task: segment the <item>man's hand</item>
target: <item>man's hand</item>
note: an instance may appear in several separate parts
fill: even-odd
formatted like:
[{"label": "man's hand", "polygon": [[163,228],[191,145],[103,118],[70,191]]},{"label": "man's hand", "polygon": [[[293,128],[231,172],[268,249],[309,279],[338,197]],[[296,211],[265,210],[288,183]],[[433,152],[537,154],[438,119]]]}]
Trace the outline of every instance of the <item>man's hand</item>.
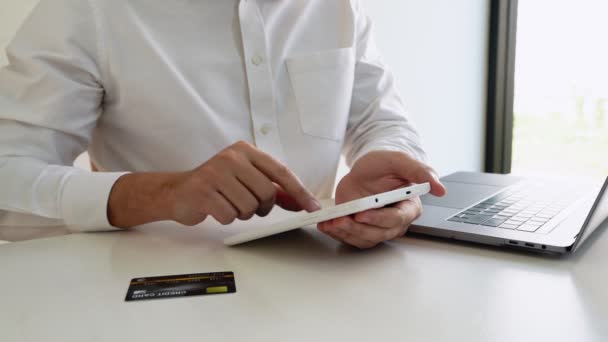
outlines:
[{"label": "man's hand", "polygon": [[298,211],[304,209],[308,211],[315,211],[321,209],[319,203],[290,170],[269,155],[244,142],[239,142],[222,151],[195,170],[181,173],[134,174],[122,176],[115,185],[110,196],[108,207],[108,217],[112,225],[123,228],[128,228],[146,223],[164,220],[171,220],[187,225],[196,225],[211,216],[223,224],[230,224],[236,219],[247,220],[255,215],[266,216],[276,203],[287,210]]},{"label": "man's hand", "polygon": [[[340,182],[336,191],[336,204],[342,203],[368,196],[392,190],[410,185],[428,182],[431,184],[431,194],[438,196],[446,195],[446,188],[439,182],[434,170],[404,153],[388,151],[375,151],[367,154],[357,161],[351,170]],[[422,207],[420,198],[403,201],[389,207],[365,211],[354,215],[339,218],[318,224],[318,229],[338,240],[359,248],[371,248],[382,242],[403,236],[412,222],[422,214]]]}]

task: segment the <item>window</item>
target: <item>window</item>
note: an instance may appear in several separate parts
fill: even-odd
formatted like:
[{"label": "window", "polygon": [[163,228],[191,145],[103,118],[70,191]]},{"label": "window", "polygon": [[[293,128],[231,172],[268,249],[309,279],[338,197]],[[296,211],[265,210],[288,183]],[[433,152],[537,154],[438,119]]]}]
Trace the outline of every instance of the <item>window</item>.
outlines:
[{"label": "window", "polygon": [[522,175],[553,175],[587,177],[608,177],[608,46],[605,42],[605,34],[608,30],[608,2],[601,0],[504,0],[493,1],[490,61],[490,80],[488,114],[488,171],[499,172],[510,172]]},{"label": "window", "polygon": [[606,35],[608,31],[608,2],[604,0],[521,0],[518,6],[517,31],[517,44],[515,64],[514,117],[512,172],[518,174],[550,174],[586,176],[608,176],[608,47]]}]

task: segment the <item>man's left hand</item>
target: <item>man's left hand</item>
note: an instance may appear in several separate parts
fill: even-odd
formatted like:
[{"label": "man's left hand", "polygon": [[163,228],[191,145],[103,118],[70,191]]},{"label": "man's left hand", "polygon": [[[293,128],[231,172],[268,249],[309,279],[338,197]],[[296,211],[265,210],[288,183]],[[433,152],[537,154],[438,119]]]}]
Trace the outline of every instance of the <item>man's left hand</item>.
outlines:
[{"label": "man's left hand", "polygon": [[[358,160],[353,166],[350,172],[340,182],[336,191],[336,204],[342,203],[414,184],[429,182],[431,186],[431,194],[438,196],[446,195],[446,190],[437,177],[433,169],[402,152],[384,151],[375,151],[367,154]],[[337,240],[362,249],[374,247],[380,243],[403,236],[412,222],[422,214],[422,206],[419,197],[397,203],[388,207],[370,210],[324,222],[318,224],[318,229]]]}]

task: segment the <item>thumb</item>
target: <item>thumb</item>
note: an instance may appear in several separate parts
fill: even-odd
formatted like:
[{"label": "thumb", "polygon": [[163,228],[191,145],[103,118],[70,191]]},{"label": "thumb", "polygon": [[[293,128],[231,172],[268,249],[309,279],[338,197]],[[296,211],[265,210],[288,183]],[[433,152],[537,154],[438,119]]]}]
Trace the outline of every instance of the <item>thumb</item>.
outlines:
[{"label": "thumb", "polygon": [[441,197],[447,194],[447,190],[438,177],[434,169],[427,165],[405,154],[401,154],[401,158],[395,158],[394,163],[390,164],[394,166],[394,173],[406,180],[417,184],[424,183],[429,183],[431,187],[430,193],[436,196]]},{"label": "thumb", "polygon": [[436,196],[441,197],[445,196],[447,194],[447,190],[446,188],[441,182],[436,174],[434,170],[430,169],[432,170],[425,176],[424,177],[426,180],[422,182],[427,182],[431,184],[431,189],[430,193]]}]

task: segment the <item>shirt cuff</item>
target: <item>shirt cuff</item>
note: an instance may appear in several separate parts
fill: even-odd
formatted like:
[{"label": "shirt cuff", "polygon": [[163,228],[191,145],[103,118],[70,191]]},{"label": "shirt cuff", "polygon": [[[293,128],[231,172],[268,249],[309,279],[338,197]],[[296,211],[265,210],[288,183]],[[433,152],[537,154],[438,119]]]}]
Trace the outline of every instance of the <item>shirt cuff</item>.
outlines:
[{"label": "shirt cuff", "polygon": [[86,172],[77,172],[67,177],[63,187],[62,196],[60,200],[62,216],[67,226],[70,230],[83,232],[100,231],[108,231],[119,230],[119,228],[114,227],[109,223],[107,215],[107,207],[108,201],[112,188],[118,179],[127,173],[108,173]]}]

